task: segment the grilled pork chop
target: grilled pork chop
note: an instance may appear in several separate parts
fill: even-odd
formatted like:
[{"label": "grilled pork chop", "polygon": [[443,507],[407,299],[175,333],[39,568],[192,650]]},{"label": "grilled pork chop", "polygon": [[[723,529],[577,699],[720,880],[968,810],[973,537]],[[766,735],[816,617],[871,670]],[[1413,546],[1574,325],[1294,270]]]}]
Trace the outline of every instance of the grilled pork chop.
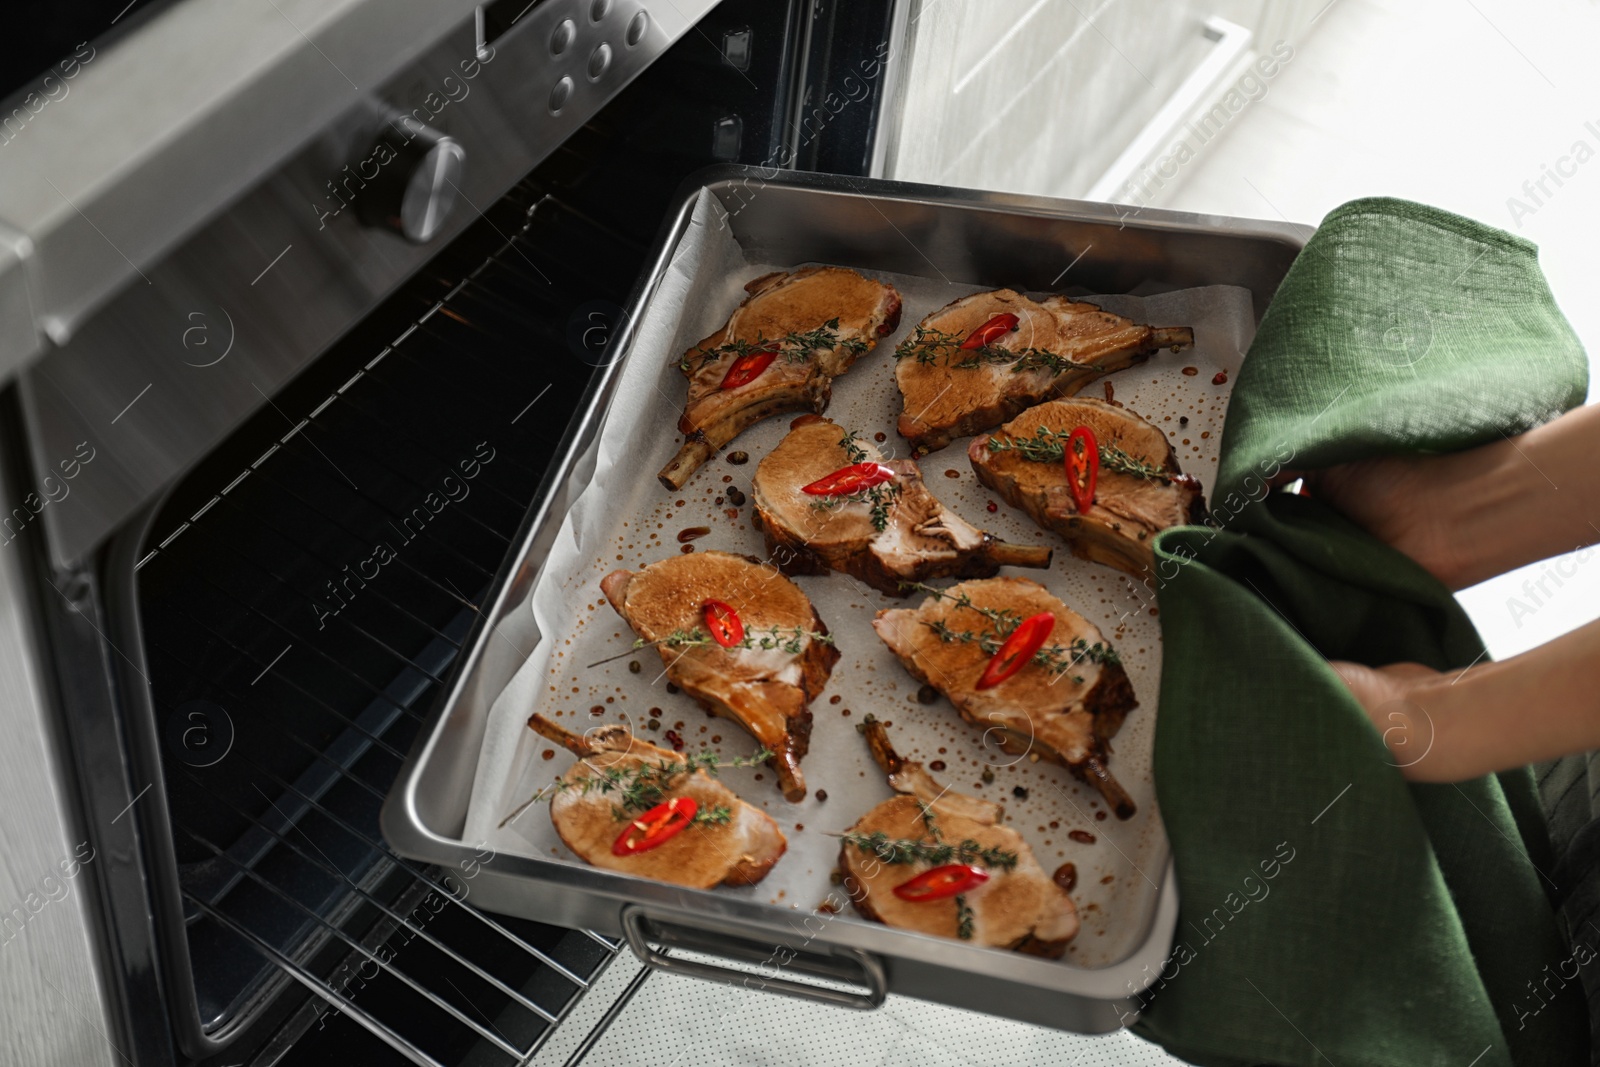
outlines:
[{"label": "grilled pork chop", "polygon": [[768,553],[786,574],[820,574],[832,570],[847,573],[891,596],[908,595],[902,584],[937,577],[980,577],[994,575],[1003,564],[1040,568],[1049,566],[1051,551],[1045,547],[1008,545],[947,511],[930,493],[914,460],[896,460],[881,464],[893,473],[893,479],[848,494],[810,495],[802,489],[854,464],[882,462],[877,448],[821,416],[804,415],[794,421],[791,431],[760,463],[752,484],[753,513],[765,536]]},{"label": "grilled pork chop", "polygon": [[832,381],[898,327],[902,302],[895,288],[840,267],[808,267],[793,272],[768,274],[747,284],[748,297],[721,329],[689,348],[678,364],[689,380],[688,402],[678,425],[686,440],[677,455],[657,476],[668,489],[680,489],[696,469],[750,425],[775,414],[807,410],[822,413],[830,401]]},{"label": "grilled pork chop", "polygon": [[[867,919],[898,928],[1059,959],[1080,927],[1077,912],[1068,894],[1043,869],[1020,834],[1000,824],[1004,805],[944,789],[918,762],[904,760],[891,747],[883,724],[869,714],[862,725],[874,757],[900,795],[882,802],[860,819],[845,836],[839,860],[845,886],[858,912]],[[988,880],[959,895],[920,901],[903,900],[894,890],[916,876],[952,862],[982,867]]]},{"label": "grilled pork chop", "polygon": [[[564,844],[591,865],[694,888],[749,885],[761,881],[786,850],[786,838],[772,817],[744,801],[697,764],[693,765],[681,755],[633,737],[625,725],[606,725],[578,735],[535,713],[527,724],[539,734],[564,746],[580,759],[549,792],[551,819]],[[613,845],[631,822],[659,804],[683,796],[697,803],[696,820],[659,845],[632,855],[615,855]],[[600,789],[607,775],[620,775],[622,784],[638,786],[631,806],[624,788]]]},{"label": "grilled pork chop", "polygon": [[[1096,786],[1118,818],[1130,818],[1137,807],[1107,768],[1110,741],[1137,702],[1119,658],[1095,627],[1037,583],[1020,578],[993,578],[967,582],[936,592],[918,608],[879,611],[873,628],[915,678],[940,690],[969,723],[997,732],[1003,749],[1016,755],[1036,751]],[[1038,651],[1014,674],[988,688],[978,688],[979,680],[1006,637],[1025,620],[1046,612],[1056,619]]]},{"label": "grilled pork chop", "polygon": [[[980,480],[1013,506],[1021,508],[1039,525],[1064,537],[1077,557],[1112,566],[1140,578],[1148,576],[1154,563],[1151,539],[1163,529],[1200,521],[1206,508],[1199,480],[1183,474],[1165,434],[1133,412],[1099,400],[1076,398],[1049,402],[1031,408],[994,433],[973,439],[967,453]],[[1078,512],[1063,461],[1068,437],[1080,425],[1091,430],[1098,444],[1099,464],[1096,491],[1087,513]]]},{"label": "grilled pork chop", "polygon": [[[896,350],[896,379],[904,400],[897,431],[921,454],[944,447],[953,440],[997,427],[1024,409],[1047,399],[1072,395],[1097,378],[1143,361],[1163,347],[1180,348],[1193,343],[1192,330],[1186,327],[1152,328],[1059,295],[1038,303],[1008,288],[962,297],[927,317]],[[1015,329],[990,328],[996,335],[973,348],[961,346],[999,316],[1015,316]]]},{"label": "grilled pork chop", "polygon": [[[635,572],[617,570],[600,581],[602,592],[643,641],[654,644],[662,658],[668,678],[712,713],[736,720],[773,754],[770,761],[786,800],[800,801],[807,793],[799,763],[808,748],[812,717],[808,705],[822,690],[840,654],[808,598],[792,581],[749,557],[714,551],[669,557]],[[708,602],[730,607],[736,615],[741,636],[726,648],[714,638],[706,608]]]}]

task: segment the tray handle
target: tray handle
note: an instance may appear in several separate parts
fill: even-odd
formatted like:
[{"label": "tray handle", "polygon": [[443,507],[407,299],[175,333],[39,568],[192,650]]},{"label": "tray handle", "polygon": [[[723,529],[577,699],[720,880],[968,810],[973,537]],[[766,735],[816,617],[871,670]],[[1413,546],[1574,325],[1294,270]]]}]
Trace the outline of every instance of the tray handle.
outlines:
[{"label": "tray handle", "polygon": [[[620,915],[625,938],[637,959],[650,968],[857,1010],[874,1010],[883,1004],[887,994],[887,975],[880,960],[866,952],[849,946],[830,946],[826,953],[792,948],[765,936],[688,924],[679,919],[652,918],[638,905],[626,905]],[[755,972],[658,952],[651,941],[670,948],[680,948],[758,965],[762,969]],[[782,970],[865,987],[863,992],[843,990],[782,977]]]}]

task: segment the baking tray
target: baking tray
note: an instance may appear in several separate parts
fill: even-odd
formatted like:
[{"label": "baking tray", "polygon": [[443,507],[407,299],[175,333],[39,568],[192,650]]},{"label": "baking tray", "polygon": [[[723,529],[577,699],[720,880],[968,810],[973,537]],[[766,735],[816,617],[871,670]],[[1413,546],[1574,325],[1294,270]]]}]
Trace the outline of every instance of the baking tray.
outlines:
[{"label": "baking tray", "polygon": [[[876,1005],[889,990],[1080,1032],[1110,1031],[1134,1018],[1132,995],[1153,980],[1168,952],[1177,910],[1175,882],[1163,847],[1159,867],[1139,871],[1155,891],[1128,946],[1093,966],[1042,960],[891,929],[843,915],[817,917],[811,900],[776,902],[754,892],[698,891],[654,883],[504,846],[485,864],[478,840],[463,840],[467,809],[492,704],[542,639],[527,602],[566,513],[593,475],[602,425],[633,352],[635,328],[687,239],[697,210],[736,241],[748,264],[837,263],[880,274],[932,277],[945,284],[1047,291],[1156,294],[1216,284],[1246,289],[1252,321],[1258,317],[1310,231],[1304,227],[829,176],[718,168],[693,178],[666,226],[652,268],[639,284],[603,371],[568,429],[565,448],[524,528],[439,716],[405,766],[384,810],[384,830],[398,852],[445,865],[483,865],[472,884],[476,904],[538,920],[624,934],[647,963],[861,1008]],[[966,463],[953,449],[923,459],[924,470],[942,497],[937,470]],[[746,799],[782,808],[770,786],[730,780]],[[828,827],[842,830],[866,809],[830,812]],[[1056,862],[1028,827],[1022,827],[1048,870]],[[757,964],[755,975],[709,961],[715,957]],[[954,509],[982,525],[991,518],[952,498]],[[879,352],[851,375],[883,374]],[[651,943],[698,950],[695,956],[659,954]],[[673,705],[666,718],[705,721],[699,714]],[[716,721],[740,749],[737,728]],[[971,791],[953,771],[944,777],[956,788]],[[832,710],[818,702],[819,731]]]}]

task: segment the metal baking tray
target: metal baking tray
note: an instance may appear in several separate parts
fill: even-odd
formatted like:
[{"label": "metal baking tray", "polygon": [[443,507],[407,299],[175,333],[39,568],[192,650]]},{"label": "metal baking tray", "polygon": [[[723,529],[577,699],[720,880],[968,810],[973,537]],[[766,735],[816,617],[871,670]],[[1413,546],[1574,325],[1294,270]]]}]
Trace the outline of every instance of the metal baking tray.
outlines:
[{"label": "metal baking tray", "polygon": [[1150,294],[1219,284],[1246,288],[1257,320],[1311,231],[1310,227],[837,176],[718,167],[692,177],[664,229],[650,268],[637,285],[604,365],[568,426],[562,450],[510,554],[436,718],[409,757],[383,809],[383,832],[398,853],[471,873],[474,904],[507,914],[624,936],[645,963],[707,978],[859,1008],[876,1007],[890,991],[1085,1034],[1112,1031],[1137,1016],[1134,995],[1153,981],[1169,951],[1177,916],[1176,882],[1169,860],[1136,948],[1104,967],[1075,966],[901,931],[843,916],[808,924],[800,911],[719,891],[690,890],[552,859],[501,852],[486,860],[479,842],[464,840],[467,811],[491,706],[541,638],[531,612],[523,610],[568,508],[590,480],[601,428],[641,318],[689,231],[695,206],[707,192],[720,204],[719,218],[752,263],[827,263],[964,284],[1056,292],[1069,265],[1075,291]]}]

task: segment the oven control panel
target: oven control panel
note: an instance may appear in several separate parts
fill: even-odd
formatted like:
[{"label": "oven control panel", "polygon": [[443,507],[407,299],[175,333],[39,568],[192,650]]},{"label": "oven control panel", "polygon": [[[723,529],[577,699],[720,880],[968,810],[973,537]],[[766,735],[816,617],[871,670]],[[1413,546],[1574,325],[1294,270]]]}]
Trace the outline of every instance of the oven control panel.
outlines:
[{"label": "oven control panel", "polygon": [[[279,167],[155,263],[139,263],[129,285],[82,321],[61,321],[55,346],[19,376],[38,479],[61,485],[57,462],[91,448],[99,459],[81,466],[67,493],[44,508],[41,520],[58,563],[79,559],[254,411],[313,358],[353,325],[585,123],[711,8],[717,0],[501,0],[477,8],[402,72],[371,89],[339,76],[338,41],[315,42],[330,68],[316,73],[351,103]],[[137,220],[131,208],[126,219],[103,216],[95,220],[113,241]],[[116,257],[109,245],[84,253]]]}]

